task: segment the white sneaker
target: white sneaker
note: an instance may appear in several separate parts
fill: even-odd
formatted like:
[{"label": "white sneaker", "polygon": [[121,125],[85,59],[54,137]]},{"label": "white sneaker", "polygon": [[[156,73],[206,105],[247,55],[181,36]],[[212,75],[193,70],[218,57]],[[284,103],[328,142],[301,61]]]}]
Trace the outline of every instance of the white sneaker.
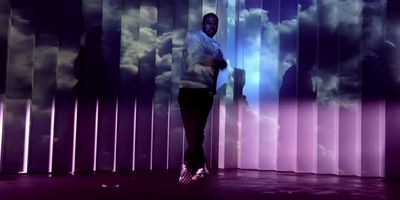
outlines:
[{"label": "white sneaker", "polygon": [[209,171],[206,167],[206,166],[203,167],[198,169],[191,179],[195,181],[202,179],[209,175]]},{"label": "white sneaker", "polygon": [[182,164],[181,170],[179,178],[179,182],[184,184],[188,184],[192,179],[192,176],[191,171],[188,165],[184,164]]}]

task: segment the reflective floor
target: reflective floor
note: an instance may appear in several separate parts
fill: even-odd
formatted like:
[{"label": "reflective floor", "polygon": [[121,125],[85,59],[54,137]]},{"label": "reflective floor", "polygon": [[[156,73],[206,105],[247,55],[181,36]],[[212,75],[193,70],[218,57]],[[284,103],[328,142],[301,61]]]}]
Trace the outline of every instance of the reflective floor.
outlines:
[{"label": "reflective floor", "polygon": [[400,199],[400,181],[375,178],[341,177],[328,175],[300,174],[268,171],[236,170],[213,170],[207,180],[186,185],[182,185],[177,182],[178,171],[164,171],[121,173],[103,173],[53,176],[43,175],[0,175],[0,200],[13,199],[222,199],[231,200],[264,199],[293,200],[298,199],[339,200],[368,199],[372,200],[395,199]]}]

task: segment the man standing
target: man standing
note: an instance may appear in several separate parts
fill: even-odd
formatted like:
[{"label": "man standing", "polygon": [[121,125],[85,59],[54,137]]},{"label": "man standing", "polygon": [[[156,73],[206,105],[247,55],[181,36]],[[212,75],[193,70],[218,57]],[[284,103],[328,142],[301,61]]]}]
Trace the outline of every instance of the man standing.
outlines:
[{"label": "man standing", "polygon": [[225,69],[227,65],[220,48],[220,46],[213,38],[218,29],[218,17],[213,13],[209,13],[203,16],[202,27],[202,31],[196,31],[190,32],[186,35],[183,52],[182,69],[178,99],[179,104],[188,146],[184,153],[184,161],[182,165],[179,182],[186,184],[193,180],[195,181],[203,178],[209,173],[206,167],[206,160],[203,149],[204,131],[208,116],[211,109],[216,91],[216,82],[218,75],[220,69]]}]

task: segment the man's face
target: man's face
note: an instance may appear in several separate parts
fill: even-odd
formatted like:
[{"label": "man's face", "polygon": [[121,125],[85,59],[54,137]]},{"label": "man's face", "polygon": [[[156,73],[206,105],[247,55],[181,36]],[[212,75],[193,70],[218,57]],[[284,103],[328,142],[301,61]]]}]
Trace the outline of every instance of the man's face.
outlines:
[{"label": "man's face", "polygon": [[218,19],[216,17],[212,16],[207,16],[203,22],[202,29],[202,30],[205,34],[211,38],[217,33],[218,27]]}]

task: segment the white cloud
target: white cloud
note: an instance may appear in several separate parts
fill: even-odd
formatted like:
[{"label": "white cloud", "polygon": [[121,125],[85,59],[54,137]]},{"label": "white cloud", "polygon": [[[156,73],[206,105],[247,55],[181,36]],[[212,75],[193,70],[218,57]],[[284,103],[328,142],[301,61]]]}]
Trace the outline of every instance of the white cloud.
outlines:
[{"label": "white cloud", "polygon": [[320,75],[313,77],[313,81],[316,85],[317,91],[317,99],[319,102],[326,103],[336,103],[336,102],[338,95],[339,87],[339,83],[340,77],[330,72],[326,72],[326,71],[321,70],[317,73]]},{"label": "white cloud", "polygon": [[[33,33],[24,33],[20,31],[20,27],[12,26],[10,27],[9,44],[9,51],[7,73],[7,91],[9,95],[21,97],[22,96],[30,95],[29,91],[31,87],[32,81],[33,56],[34,44],[34,39],[35,37]],[[21,25],[22,29],[27,28],[29,23],[24,23],[24,25]]]},{"label": "white cloud", "polygon": [[163,67],[166,66],[171,66],[172,62],[172,54],[170,53],[168,54],[164,54],[163,56],[159,56],[159,54],[156,54],[156,65],[159,66]]},{"label": "white cloud", "polygon": [[335,157],[334,152],[328,149],[324,146],[322,144],[318,144],[317,147],[318,155],[319,155],[318,159],[322,161],[325,164],[334,163]]},{"label": "white cloud", "polygon": [[58,54],[58,63],[57,80],[57,84],[58,90],[67,90],[67,91],[71,89],[76,85],[77,81],[74,74],[74,63],[78,55],[78,50],[76,49],[68,49],[60,48]]},{"label": "white cloud", "polygon": [[284,20],[279,24],[277,28],[280,33],[283,34],[290,34],[294,36],[297,34],[298,26],[298,20],[295,18],[296,19]]},{"label": "white cloud", "polygon": [[299,12],[299,19],[302,21],[300,22],[308,25],[316,26],[317,24],[316,25],[317,10],[317,6],[314,4],[308,8]]}]

